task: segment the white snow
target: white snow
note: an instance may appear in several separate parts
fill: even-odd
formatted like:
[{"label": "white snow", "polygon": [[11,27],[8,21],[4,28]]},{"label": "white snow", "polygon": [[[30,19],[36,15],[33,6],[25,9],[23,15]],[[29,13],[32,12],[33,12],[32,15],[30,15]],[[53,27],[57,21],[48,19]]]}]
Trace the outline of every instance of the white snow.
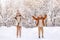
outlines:
[{"label": "white snow", "polygon": [[60,27],[44,27],[44,38],[38,38],[38,31],[37,27],[35,28],[24,28],[23,26],[22,31],[21,39],[19,36],[17,39],[16,34],[16,27],[15,26],[9,27],[2,26],[1,28],[0,26],[0,40],[60,40]]}]

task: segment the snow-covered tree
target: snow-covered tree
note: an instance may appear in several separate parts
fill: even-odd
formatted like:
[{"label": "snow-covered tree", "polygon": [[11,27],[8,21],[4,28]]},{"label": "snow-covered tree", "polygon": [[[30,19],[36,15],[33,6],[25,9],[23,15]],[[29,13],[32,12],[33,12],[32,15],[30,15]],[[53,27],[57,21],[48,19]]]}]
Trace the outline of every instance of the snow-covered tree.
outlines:
[{"label": "snow-covered tree", "polygon": [[[60,8],[59,8],[60,7],[59,5],[60,5],[60,1],[59,0],[18,0],[18,1],[17,0],[0,0],[0,18],[1,20],[0,20],[1,22],[0,22],[0,27],[2,24],[3,26],[12,26],[13,25],[14,26],[16,22],[16,20],[14,18],[16,14],[16,10],[18,9],[20,11],[21,14],[24,18],[22,18],[22,26],[24,26],[24,27],[35,27],[34,25],[35,25],[35,22],[32,17],[34,15],[34,16],[43,15],[43,14],[47,14],[48,17],[47,17],[47,21],[46,21],[47,22],[47,26],[51,25],[50,26],[53,25],[54,26],[54,25],[58,25],[58,22],[59,20],[57,21],[56,19],[59,18],[57,16],[60,15]],[[56,18],[55,17],[56,17]],[[59,17],[60,18],[60,17]],[[54,19],[55,18],[55,19]],[[60,24],[59,25],[60,25]]]}]

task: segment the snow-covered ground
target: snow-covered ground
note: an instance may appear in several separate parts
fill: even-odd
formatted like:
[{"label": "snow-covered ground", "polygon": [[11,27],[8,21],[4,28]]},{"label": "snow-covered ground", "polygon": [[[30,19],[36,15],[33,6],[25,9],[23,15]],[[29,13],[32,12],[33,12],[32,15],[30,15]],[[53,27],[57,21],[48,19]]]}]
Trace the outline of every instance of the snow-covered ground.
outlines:
[{"label": "snow-covered ground", "polygon": [[21,38],[19,37],[18,39],[16,36],[16,27],[12,26],[13,27],[8,27],[8,28],[3,26],[1,27],[0,28],[0,40],[60,40],[60,27],[44,27],[44,38],[38,38],[38,31],[37,27],[35,28],[24,28],[23,26],[22,30],[22,34]]}]

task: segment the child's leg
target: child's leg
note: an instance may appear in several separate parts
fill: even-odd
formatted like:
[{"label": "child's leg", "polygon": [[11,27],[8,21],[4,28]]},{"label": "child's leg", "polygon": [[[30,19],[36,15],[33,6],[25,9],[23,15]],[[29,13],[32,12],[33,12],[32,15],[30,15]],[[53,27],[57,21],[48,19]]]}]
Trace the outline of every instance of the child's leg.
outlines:
[{"label": "child's leg", "polygon": [[19,34],[21,38],[21,26],[19,26]]},{"label": "child's leg", "polygon": [[16,28],[17,30],[17,34],[16,32],[17,35],[17,39],[18,37],[18,26]]},{"label": "child's leg", "polygon": [[40,27],[40,31],[42,32],[42,38],[43,36],[43,27]]},{"label": "child's leg", "polygon": [[40,27],[40,31],[42,34],[42,38],[43,36],[43,27]]},{"label": "child's leg", "polygon": [[42,39],[44,37],[43,34],[44,34],[43,27],[42,28]]},{"label": "child's leg", "polygon": [[40,27],[38,27],[38,35],[40,39]]}]

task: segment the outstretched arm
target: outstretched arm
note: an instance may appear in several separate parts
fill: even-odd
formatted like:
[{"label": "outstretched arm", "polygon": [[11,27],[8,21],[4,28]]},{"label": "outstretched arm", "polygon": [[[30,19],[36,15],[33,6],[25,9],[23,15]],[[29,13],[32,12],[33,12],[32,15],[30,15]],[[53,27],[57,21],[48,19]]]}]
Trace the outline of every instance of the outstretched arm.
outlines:
[{"label": "outstretched arm", "polygon": [[47,17],[47,15],[45,15],[42,20],[44,27],[46,23],[44,22]]},{"label": "outstretched arm", "polygon": [[34,16],[32,16],[34,20],[38,20],[39,19]]}]

